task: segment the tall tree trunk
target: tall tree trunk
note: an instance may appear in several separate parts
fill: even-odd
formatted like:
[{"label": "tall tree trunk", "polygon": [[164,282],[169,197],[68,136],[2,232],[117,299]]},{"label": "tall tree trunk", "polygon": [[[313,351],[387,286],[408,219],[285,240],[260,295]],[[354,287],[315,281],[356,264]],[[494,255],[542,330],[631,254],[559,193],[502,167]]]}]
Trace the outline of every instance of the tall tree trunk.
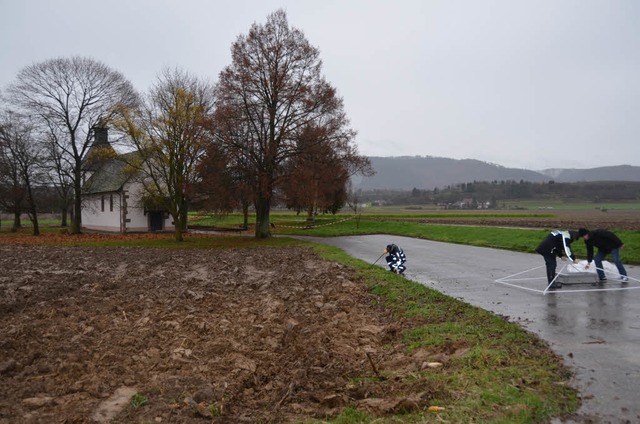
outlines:
[{"label": "tall tree trunk", "polygon": [[245,200],[242,201],[243,219],[243,228],[244,230],[248,229],[248,225],[249,207],[249,202]]},{"label": "tall tree trunk", "polygon": [[33,215],[31,219],[33,226],[33,234],[34,236],[38,236],[40,235],[38,219],[36,211],[33,211]]},{"label": "tall tree trunk", "polygon": [[184,237],[183,236],[184,232],[182,226],[182,215],[184,215],[177,211],[172,212],[174,213],[169,213],[172,218],[174,225],[174,237],[175,241],[180,242],[184,241]]},{"label": "tall tree trunk", "polygon": [[263,195],[259,194],[257,199],[256,206],[256,226],[255,237],[259,239],[265,239],[271,237],[270,228],[270,199]]},{"label": "tall tree trunk", "polygon": [[27,177],[26,182],[27,195],[28,207],[28,214],[33,226],[33,235],[36,236],[40,235],[38,220],[36,203],[34,199],[33,193],[30,181]]},{"label": "tall tree trunk", "polygon": [[175,229],[174,234],[175,241],[179,242],[183,242],[184,241],[183,232],[179,225],[175,225]]},{"label": "tall tree trunk", "polygon": [[186,199],[182,199],[181,201],[180,210],[181,211],[180,216],[180,221],[181,231],[183,232],[187,232],[188,228],[188,203]]},{"label": "tall tree trunk", "polygon": [[308,208],[307,221],[307,225],[315,225],[315,213],[317,201],[318,193],[318,180],[316,175],[314,175],[313,184],[313,198]]},{"label": "tall tree trunk", "polygon": [[20,227],[21,229],[21,211],[19,210],[14,210],[14,218],[13,225],[11,229],[11,232],[17,232]]},{"label": "tall tree trunk", "polygon": [[81,171],[79,165],[78,166],[74,173],[74,212],[72,217],[72,221],[71,234],[81,234],[81,214],[82,200],[81,196],[82,192],[81,187]]},{"label": "tall tree trunk", "polygon": [[307,215],[306,222],[308,225],[312,225],[315,224],[314,205],[312,204],[308,206],[307,211]]},{"label": "tall tree trunk", "polygon": [[62,215],[61,221],[61,225],[62,227],[66,227],[68,226],[67,219],[68,211],[68,207],[66,204],[62,209],[61,213]]}]

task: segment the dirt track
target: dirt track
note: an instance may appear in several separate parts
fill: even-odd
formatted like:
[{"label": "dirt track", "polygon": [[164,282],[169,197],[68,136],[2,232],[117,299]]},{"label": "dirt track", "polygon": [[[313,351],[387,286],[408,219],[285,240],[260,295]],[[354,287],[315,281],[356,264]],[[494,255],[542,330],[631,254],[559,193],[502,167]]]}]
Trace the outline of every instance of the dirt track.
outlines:
[{"label": "dirt track", "polygon": [[[357,385],[349,378],[357,376],[375,377],[378,368],[399,376],[420,369],[427,357],[446,361],[445,353],[418,351],[408,358],[399,347],[398,336],[403,324],[391,318],[347,268],[321,260],[305,248],[269,248],[226,250],[179,250],[116,248],[99,249],[1,245],[0,254],[0,423],[172,422],[283,422],[308,417],[334,416],[347,402],[380,417],[400,409],[423,408],[433,396],[447,398],[437,387],[408,387],[410,379],[361,379]],[[127,403],[133,392],[144,395],[147,403],[135,409]],[[400,393],[415,393],[409,400]]]}]

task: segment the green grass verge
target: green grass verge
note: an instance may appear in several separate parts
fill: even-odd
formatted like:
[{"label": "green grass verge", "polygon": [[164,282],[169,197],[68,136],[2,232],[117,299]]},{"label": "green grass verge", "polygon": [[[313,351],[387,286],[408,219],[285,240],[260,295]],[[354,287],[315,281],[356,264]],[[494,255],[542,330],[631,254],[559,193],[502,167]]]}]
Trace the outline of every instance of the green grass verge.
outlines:
[{"label": "green grass verge", "polygon": [[[579,404],[577,393],[566,385],[571,375],[545,343],[519,326],[493,314],[455,299],[349,256],[338,248],[322,245],[314,245],[315,251],[325,259],[341,263],[355,269],[368,285],[371,292],[379,296],[382,302],[399,316],[417,318],[424,323],[405,332],[403,338],[408,350],[421,348],[454,346],[458,343],[468,346],[468,350],[450,361],[443,372],[412,373],[411,378],[423,380],[427,386],[439,386],[446,395],[441,399],[433,399],[432,405],[444,407],[440,412],[425,411],[399,415],[383,422],[411,423],[434,422],[468,422],[521,423],[544,422],[551,418],[575,411]],[[349,407],[333,423],[361,423],[378,421]]]},{"label": "green grass verge", "polygon": [[[280,234],[301,235],[328,237],[350,235],[385,234],[412,237],[437,241],[534,253],[537,246],[552,228],[546,229],[530,229],[504,228],[485,226],[426,224],[413,222],[365,218],[344,220],[339,217],[324,217],[317,220],[315,228],[310,228],[276,225],[276,232]],[[625,247],[621,252],[622,263],[640,264],[640,231],[624,230],[613,230],[625,243]],[[579,241],[572,244],[572,250],[579,259],[586,259],[586,249],[583,241]]]},{"label": "green grass verge", "polygon": [[[551,228],[545,229],[527,229],[464,225],[424,224],[411,220],[428,217],[507,217],[541,217],[545,214],[515,213],[444,212],[425,214],[416,213],[404,214],[361,215],[357,219],[352,215],[324,215],[317,218],[314,226],[310,228],[306,223],[306,217],[292,213],[271,213],[271,221],[275,226],[273,233],[279,235],[305,235],[323,237],[329,237],[351,235],[384,234],[403,236],[425,239],[429,240],[532,253]],[[220,216],[209,214],[191,213],[190,218],[190,226],[214,227],[236,229],[243,223],[243,216],[237,213]],[[621,261],[630,264],[640,264],[640,231],[613,230],[625,243],[625,247],[621,252]],[[579,259],[586,259],[586,250],[583,241],[572,244],[572,250]],[[148,246],[163,242],[141,241],[131,241],[132,245]],[[60,232],[60,228],[42,226],[41,233]],[[0,236],[11,234],[7,226],[0,228]],[[181,248],[197,247],[197,242],[191,241]],[[20,231],[26,233],[31,228],[26,224]],[[255,222],[255,216],[250,216],[250,222]]]}]

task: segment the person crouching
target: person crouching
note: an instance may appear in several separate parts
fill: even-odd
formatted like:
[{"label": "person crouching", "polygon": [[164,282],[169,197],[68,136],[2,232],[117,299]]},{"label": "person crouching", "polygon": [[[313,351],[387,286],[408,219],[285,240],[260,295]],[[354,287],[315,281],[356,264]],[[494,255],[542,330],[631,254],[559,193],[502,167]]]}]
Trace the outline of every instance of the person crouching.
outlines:
[{"label": "person crouching", "polygon": [[400,247],[394,244],[388,244],[384,252],[387,256],[385,258],[388,265],[391,271],[401,275],[406,270],[406,266],[404,264],[406,261],[406,256],[403,251]]}]

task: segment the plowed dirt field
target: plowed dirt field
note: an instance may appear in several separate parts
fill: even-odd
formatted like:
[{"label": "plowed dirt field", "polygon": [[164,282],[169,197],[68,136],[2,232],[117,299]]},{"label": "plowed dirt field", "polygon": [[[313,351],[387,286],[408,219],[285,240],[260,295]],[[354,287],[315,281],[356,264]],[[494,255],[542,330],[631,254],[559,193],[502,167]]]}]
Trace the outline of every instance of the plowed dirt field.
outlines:
[{"label": "plowed dirt field", "polygon": [[[320,259],[307,248],[249,248],[226,250],[182,250],[139,248],[87,248],[0,244],[0,423],[125,423],[290,422],[312,417],[321,418],[336,415],[347,403],[381,418],[402,410],[424,409],[435,395],[444,400],[448,395],[438,387],[426,387],[402,377],[424,368],[427,360],[445,361],[456,352],[456,346],[445,352],[417,350],[408,355],[398,339],[404,323],[390,316],[348,268]],[[377,378],[379,369],[399,378]]]}]

